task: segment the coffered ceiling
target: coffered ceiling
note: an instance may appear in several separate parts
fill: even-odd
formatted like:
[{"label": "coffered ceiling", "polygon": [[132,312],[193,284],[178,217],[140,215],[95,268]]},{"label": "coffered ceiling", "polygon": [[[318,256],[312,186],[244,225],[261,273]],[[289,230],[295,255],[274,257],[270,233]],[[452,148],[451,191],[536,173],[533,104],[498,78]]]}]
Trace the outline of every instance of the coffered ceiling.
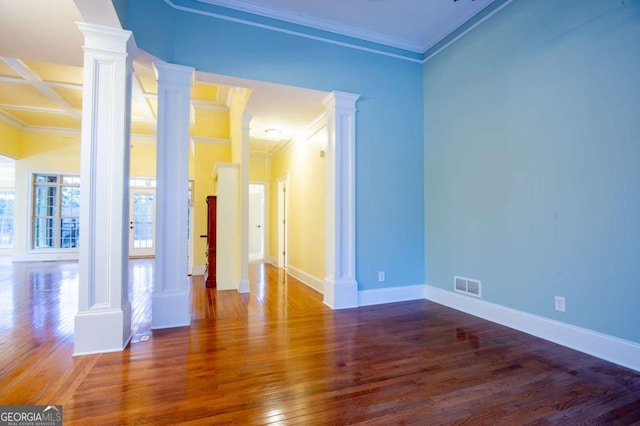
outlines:
[{"label": "coffered ceiling", "polygon": [[[87,21],[104,25],[120,26],[110,0],[0,0],[0,119],[22,129],[80,133],[82,94],[82,50],[83,38],[75,22]],[[291,0],[196,0],[202,3],[214,4],[225,8],[268,17],[406,49],[423,52],[495,0],[329,0],[321,2],[303,2]],[[252,92],[246,113],[253,117],[251,124],[252,149],[261,152],[273,151],[278,145],[266,135],[266,129],[276,127],[282,130],[281,140],[291,139],[324,110],[321,102],[327,93],[198,72],[192,94],[192,138],[197,141],[219,143],[229,139],[228,107],[235,88],[249,88]],[[154,59],[141,52],[134,60],[132,116],[132,134],[134,138],[156,139],[157,87],[152,63]],[[164,0],[171,5],[177,0]]]}]

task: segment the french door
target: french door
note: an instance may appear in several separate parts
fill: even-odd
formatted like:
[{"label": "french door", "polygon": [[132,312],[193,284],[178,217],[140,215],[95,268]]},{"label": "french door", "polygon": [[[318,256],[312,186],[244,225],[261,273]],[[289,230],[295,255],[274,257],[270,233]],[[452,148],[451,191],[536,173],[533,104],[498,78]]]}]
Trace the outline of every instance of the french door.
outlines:
[{"label": "french door", "polygon": [[149,188],[130,188],[130,220],[129,225],[130,229],[129,236],[129,257],[150,257],[155,255],[155,189]]}]

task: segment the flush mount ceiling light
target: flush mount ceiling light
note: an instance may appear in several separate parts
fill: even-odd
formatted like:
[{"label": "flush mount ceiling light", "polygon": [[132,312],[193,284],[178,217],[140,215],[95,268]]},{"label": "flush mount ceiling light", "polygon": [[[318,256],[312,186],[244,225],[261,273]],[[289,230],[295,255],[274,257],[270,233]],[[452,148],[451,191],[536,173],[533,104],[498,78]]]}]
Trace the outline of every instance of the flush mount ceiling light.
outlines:
[{"label": "flush mount ceiling light", "polygon": [[266,128],[265,131],[266,136],[271,139],[282,139],[283,133],[281,129],[275,128]]}]

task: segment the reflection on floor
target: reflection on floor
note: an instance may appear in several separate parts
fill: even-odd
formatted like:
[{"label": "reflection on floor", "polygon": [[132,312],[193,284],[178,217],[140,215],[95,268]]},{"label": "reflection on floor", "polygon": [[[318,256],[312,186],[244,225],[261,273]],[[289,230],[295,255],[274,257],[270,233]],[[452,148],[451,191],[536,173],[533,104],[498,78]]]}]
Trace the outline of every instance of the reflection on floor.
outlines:
[{"label": "reflection on floor", "polygon": [[[251,265],[251,294],[205,289],[202,277],[192,277],[192,326],[152,331],[149,324],[154,260],[137,260],[130,262],[130,292],[135,340],[122,352],[73,357],[73,320],[77,307],[78,272],[76,262],[12,263],[0,257],[0,405],[62,404],[65,424],[243,424],[414,424],[418,425],[445,424],[637,424],[640,420],[640,377],[638,373],[425,300],[333,311],[323,305],[321,295],[270,265]],[[152,336],[148,343],[138,340],[143,334]]]}]

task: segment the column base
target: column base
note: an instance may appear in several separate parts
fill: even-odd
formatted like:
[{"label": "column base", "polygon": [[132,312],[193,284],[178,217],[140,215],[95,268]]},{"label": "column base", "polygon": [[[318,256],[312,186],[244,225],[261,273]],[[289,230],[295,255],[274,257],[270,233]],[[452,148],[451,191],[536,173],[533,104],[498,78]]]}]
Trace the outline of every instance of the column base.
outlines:
[{"label": "column base", "polygon": [[358,306],[358,286],[355,280],[336,280],[325,278],[324,295],[323,303],[333,309],[340,309],[353,308]]},{"label": "column base", "polygon": [[74,344],[74,356],[121,351],[125,349],[132,337],[131,328],[131,306],[128,302],[122,310],[118,309],[104,310],[92,310],[78,313],[75,317]]},{"label": "column base", "polygon": [[249,280],[247,279],[242,279],[244,280],[240,280],[238,290],[239,293],[250,293],[250,287]]},{"label": "column base", "polygon": [[190,295],[189,290],[183,292],[157,293],[152,295],[152,329],[160,329],[187,326],[190,326]]}]

